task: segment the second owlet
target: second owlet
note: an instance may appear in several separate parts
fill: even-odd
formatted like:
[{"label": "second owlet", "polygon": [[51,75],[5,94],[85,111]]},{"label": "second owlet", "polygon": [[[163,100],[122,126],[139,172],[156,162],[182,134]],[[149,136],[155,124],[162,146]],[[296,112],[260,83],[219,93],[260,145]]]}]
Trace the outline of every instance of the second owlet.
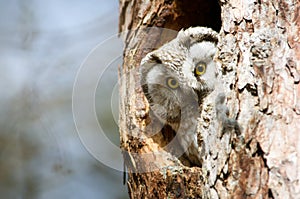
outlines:
[{"label": "second owlet", "polygon": [[201,165],[201,161],[203,154],[204,147],[199,143],[197,135],[197,127],[199,115],[204,100],[215,88],[217,78],[216,65],[213,59],[216,52],[216,45],[218,41],[217,33],[210,28],[200,27],[194,27],[179,32],[176,38],[158,49],[147,54],[141,63],[140,73],[141,75],[141,84],[145,95],[150,105],[151,110],[158,119],[165,125],[169,125],[176,133],[176,137],[190,162],[197,165]]}]

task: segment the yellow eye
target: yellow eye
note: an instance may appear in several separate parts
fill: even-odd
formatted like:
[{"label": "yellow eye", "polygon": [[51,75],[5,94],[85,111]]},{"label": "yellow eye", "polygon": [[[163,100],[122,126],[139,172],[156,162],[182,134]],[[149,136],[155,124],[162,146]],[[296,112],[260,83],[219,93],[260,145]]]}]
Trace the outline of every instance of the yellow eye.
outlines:
[{"label": "yellow eye", "polygon": [[195,68],[195,75],[198,76],[203,75],[206,71],[206,64],[202,62],[201,62],[197,64]]},{"label": "yellow eye", "polygon": [[170,77],[168,78],[167,78],[166,82],[168,87],[172,88],[170,89],[175,89],[179,87],[179,84],[177,80],[171,77]]}]

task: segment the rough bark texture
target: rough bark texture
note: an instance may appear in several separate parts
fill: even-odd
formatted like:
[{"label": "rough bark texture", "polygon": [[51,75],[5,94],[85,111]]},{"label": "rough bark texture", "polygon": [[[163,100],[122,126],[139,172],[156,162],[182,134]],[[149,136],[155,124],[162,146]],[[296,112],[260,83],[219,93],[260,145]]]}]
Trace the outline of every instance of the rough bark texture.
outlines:
[{"label": "rough bark texture", "polygon": [[[136,29],[125,34],[124,65],[119,71],[123,78],[121,84],[120,121],[121,149],[130,153],[124,153],[125,163],[128,168],[128,190],[131,198],[300,198],[300,157],[300,132],[300,44],[299,40],[300,30],[300,3],[295,0],[277,0],[273,1],[253,0],[236,0],[220,1],[220,7],[216,1],[204,1],[198,0],[194,2],[170,0],[143,1],[135,0],[120,0],[120,32],[128,30]],[[177,30],[191,26],[206,26],[211,27],[220,32],[219,50],[217,54],[217,61],[223,73],[223,81],[231,116],[237,118],[242,130],[241,140],[238,136],[228,134],[220,138],[207,139],[208,144],[215,146],[210,155],[206,156],[205,163],[202,168],[184,166],[177,159],[167,152],[138,158],[135,154],[147,153],[159,149],[161,144],[148,137],[142,130],[147,122],[149,108],[138,83],[139,79],[138,74],[129,72],[138,67],[143,56],[154,47],[159,46],[172,38],[163,37],[165,32],[160,29],[142,29],[150,26]],[[141,170],[150,172],[145,173],[137,173]],[[220,24],[220,14],[222,21],[222,28]]]}]

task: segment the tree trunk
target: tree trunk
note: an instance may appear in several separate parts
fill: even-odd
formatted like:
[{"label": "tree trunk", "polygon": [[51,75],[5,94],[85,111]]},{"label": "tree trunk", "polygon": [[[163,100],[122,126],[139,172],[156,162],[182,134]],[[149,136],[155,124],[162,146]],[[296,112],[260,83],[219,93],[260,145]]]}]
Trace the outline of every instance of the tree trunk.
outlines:
[{"label": "tree trunk", "polygon": [[[120,0],[120,32],[131,30],[125,33],[124,38],[125,45],[123,66],[120,70],[121,83],[120,92],[120,124],[121,146],[128,171],[128,179],[127,183],[130,198],[300,198],[300,142],[299,138],[300,132],[300,45],[299,41],[300,29],[300,3],[295,0],[277,0],[273,1],[257,0],[246,0],[240,1],[232,0],[210,1],[198,0],[194,1],[170,0],[142,1],[131,0]],[[191,167],[185,164],[166,151],[160,150],[163,145],[164,137],[152,137],[146,134],[154,129],[145,129],[149,116],[149,108],[139,83],[139,75],[137,71],[141,60],[148,52],[176,36],[173,32],[160,28],[168,28],[176,31],[191,26],[207,26],[221,32],[216,60],[223,73],[222,78],[227,98],[227,104],[231,117],[236,118],[241,128],[241,136],[229,135],[219,139],[207,138],[207,142],[214,147],[211,154],[206,154],[204,163],[202,167]],[[150,30],[144,27],[157,27]]]}]

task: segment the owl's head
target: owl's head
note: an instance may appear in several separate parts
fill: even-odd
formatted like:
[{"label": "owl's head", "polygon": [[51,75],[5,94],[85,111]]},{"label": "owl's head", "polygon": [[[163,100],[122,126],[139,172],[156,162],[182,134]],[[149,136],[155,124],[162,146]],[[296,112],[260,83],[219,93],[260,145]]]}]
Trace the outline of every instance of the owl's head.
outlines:
[{"label": "owl's head", "polygon": [[144,92],[152,109],[158,117],[165,121],[170,122],[178,120],[184,110],[182,109],[195,109],[201,102],[214,88],[216,77],[216,68],[213,58],[216,52],[217,37],[217,33],[211,29],[202,27],[196,27],[180,31],[175,39],[156,50],[147,54],[141,63],[140,71],[141,77],[141,84]]}]

